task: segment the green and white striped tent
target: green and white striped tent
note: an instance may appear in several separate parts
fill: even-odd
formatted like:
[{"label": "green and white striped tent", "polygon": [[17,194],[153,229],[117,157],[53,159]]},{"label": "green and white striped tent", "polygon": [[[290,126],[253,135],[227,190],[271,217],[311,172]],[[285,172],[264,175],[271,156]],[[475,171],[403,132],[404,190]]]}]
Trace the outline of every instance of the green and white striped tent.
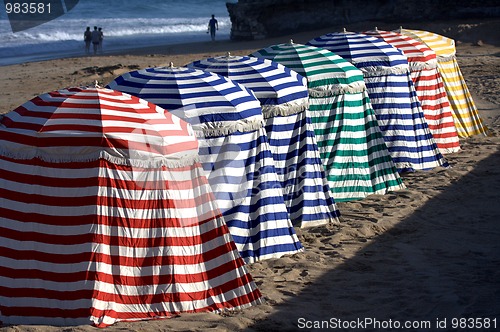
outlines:
[{"label": "green and white striped tent", "polygon": [[345,201],[361,199],[371,194],[384,194],[391,191],[405,188],[387,149],[364,84],[362,72],[344,59],[325,49],[292,43],[273,45],[252,53],[252,56],[270,59],[286,66],[307,78],[309,93],[309,110],[322,160],[330,187],[336,201]]}]

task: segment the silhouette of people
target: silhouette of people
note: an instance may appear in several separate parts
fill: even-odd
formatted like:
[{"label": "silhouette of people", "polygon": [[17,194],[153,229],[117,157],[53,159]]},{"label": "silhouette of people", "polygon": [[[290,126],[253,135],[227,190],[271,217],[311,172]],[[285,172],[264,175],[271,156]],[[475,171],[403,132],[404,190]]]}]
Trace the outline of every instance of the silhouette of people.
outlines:
[{"label": "silhouette of people", "polygon": [[216,30],[218,30],[218,23],[214,16],[215,15],[211,15],[211,19],[210,19],[208,24],[208,28],[207,32],[209,32],[211,36],[212,41],[216,40],[215,39]]},{"label": "silhouette of people", "polygon": [[92,32],[90,31],[90,27],[87,27],[84,33],[85,50],[87,55],[90,54],[90,46],[92,39]]},{"label": "silhouette of people", "polygon": [[98,49],[101,54],[103,53],[103,39],[104,35],[103,34],[102,29],[100,26],[98,29],[100,36],[99,45]]},{"label": "silhouette of people", "polygon": [[93,30],[91,35],[91,39],[93,46],[94,55],[96,55],[99,47],[101,36],[98,30],[97,26],[94,26],[94,30]]}]

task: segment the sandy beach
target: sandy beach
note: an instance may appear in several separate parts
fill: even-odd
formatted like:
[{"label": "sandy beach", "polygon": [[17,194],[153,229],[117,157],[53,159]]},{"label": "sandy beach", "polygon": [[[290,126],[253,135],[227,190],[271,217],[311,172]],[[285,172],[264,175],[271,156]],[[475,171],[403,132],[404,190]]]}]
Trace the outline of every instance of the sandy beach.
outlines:
[{"label": "sandy beach", "polygon": [[[403,176],[408,190],[381,196],[376,194],[360,201],[337,204],[342,214],[341,224],[296,231],[306,251],[292,256],[250,264],[248,268],[266,300],[265,304],[225,315],[209,313],[182,315],[176,318],[116,324],[105,330],[111,331],[271,331],[315,330],[320,323],[329,328],[362,322],[367,323],[362,330],[385,330],[391,324],[408,322],[425,330],[455,330],[452,325],[470,318],[486,320],[500,328],[500,146],[500,41],[497,21],[471,22],[413,23],[405,27],[444,33],[457,40],[457,60],[483,120],[489,128],[489,137],[477,136],[460,140],[462,152],[445,155],[452,168],[426,172],[420,171]],[[277,38],[245,42],[220,41],[140,49],[128,54],[116,54],[92,57],[71,58],[0,67],[0,113],[8,112],[36,95],[66,87],[99,84],[103,86],[120,74],[134,69],[167,65],[172,61],[177,67],[205,57],[225,54],[246,55],[260,48],[292,39],[300,44],[324,33],[338,31],[339,26]],[[0,327],[0,332],[27,331],[52,332],[90,331],[97,329],[89,325],[65,327],[17,325]],[[400,25],[368,22],[348,27],[353,31],[373,28],[375,23],[379,29],[396,29]]]}]

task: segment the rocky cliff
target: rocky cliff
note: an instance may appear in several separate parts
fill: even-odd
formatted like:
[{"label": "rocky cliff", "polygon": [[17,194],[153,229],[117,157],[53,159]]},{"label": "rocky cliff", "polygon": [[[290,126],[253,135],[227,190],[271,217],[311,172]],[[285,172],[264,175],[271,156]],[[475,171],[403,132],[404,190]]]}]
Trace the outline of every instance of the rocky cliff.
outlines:
[{"label": "rocky cliff", "polygon": [[437,0],[373,0],[367,1],[361,0],[240,0],[236,3],[226,3],[232,24],[231,39],[236,40],[260,39],[295,32],[315,29],[337,25],[347,25],[353,23],[371,20],[390,22],[415,22],[421,20],[431,20],[454,19],[480,17],[487,18],[500,17],[500,5],[498,0]]}]

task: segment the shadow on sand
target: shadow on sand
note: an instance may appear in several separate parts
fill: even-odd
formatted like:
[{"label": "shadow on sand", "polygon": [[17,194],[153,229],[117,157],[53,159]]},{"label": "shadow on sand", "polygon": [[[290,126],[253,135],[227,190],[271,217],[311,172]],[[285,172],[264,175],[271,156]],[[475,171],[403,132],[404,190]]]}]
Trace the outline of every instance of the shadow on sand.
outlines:
[{"label": "shadow on sand", "polygon": [[[392,228],[373,238],[352,257],[336,263],[335,267],[308,285],[299,294],[287,294],[286,300],[273,306],[273,313],[244,331],[277,331],[316,330],[314,321],[328,321],[327,325],[322,326],[333,330],[335,319],[346,321],[370,319],[381,321],[393,321],[429,322],[431,328],[411,329],[404,330],[438,330],[436,323],[445,319],[447,329],[451,330],[452,318],[496,318],[497,329],[500,324],[500,152],[493,144],[494,154],[469,168],[470,172],[443,188],[441,193],[428,201]],[[426,173],[415,173],[404,180],[410,185],[425,177]],[[389,329],[375,329],[376,325],[366,325],[364,331]],[[462,157],[458,154],[453,159],[457,160]],[[279,292],[287,292],[286,286]],[[374,223],[368,219],[363,223]],[[368,199],[364,206],[371,204]],[[396,194],[404,197],[404,192]],[[443,170],[443,174],[451,170]]]}]

